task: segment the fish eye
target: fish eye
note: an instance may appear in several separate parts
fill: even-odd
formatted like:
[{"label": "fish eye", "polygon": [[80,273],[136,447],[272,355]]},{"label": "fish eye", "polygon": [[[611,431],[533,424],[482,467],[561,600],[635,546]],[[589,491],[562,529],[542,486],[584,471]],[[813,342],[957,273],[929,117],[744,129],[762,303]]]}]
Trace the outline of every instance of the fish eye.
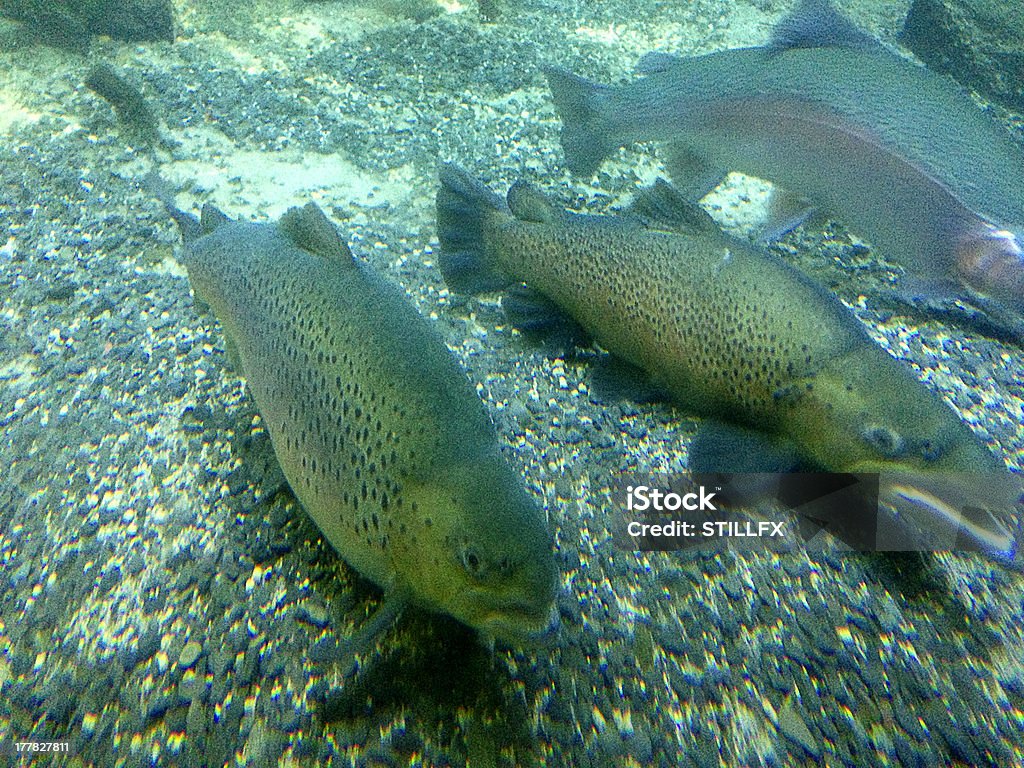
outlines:
[{"label": "fish eye", "polygon": [[470,547],[467,547],[462,550],[461,557],[462,564],[466,571],[475,577],[481,576],[483,571],[483,561],[474,549]]},{"label": "fish eye", "polygon": [[879,453],[886,457],[892,458],[902,455],[905,451],[905,444],[901,435],[890,427],[878,424],[870,424],[863,430],[862,436],[866,443]]}]

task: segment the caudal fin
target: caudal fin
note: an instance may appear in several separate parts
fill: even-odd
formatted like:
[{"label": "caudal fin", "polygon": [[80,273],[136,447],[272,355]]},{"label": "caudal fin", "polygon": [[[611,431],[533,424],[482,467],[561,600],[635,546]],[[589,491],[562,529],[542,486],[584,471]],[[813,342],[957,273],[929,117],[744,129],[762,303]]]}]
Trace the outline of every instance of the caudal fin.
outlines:
[{"label": "caudal fin", "polygon": [[505,287],[509,281],[501,276],[494,268],[486,233],[487,218],[494,215],[511,215],[504,201],[479,181],[454,164],[443,164],[440,169],[441,186],[436,196],[437,230],[441,249],[438,264],[444,278],[451,289],[463,293],[484,293]]},{"label": "caudal fin", "polygon": [[563,124],[561,139],[567,165],[573,174],[590,177],[597,169],[604,158],[619,145],[612,139],[605,115],[609,113],[604,105],[610,87],[588,80],[559,67],[549,66],[544,68],[555,105]]}]

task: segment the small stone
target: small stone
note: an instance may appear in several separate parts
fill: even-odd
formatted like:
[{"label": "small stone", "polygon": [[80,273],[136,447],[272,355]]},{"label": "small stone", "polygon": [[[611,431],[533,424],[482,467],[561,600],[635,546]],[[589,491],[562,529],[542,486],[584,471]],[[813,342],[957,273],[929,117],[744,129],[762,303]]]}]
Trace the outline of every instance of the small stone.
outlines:
[{"label": "small stone", "polygon": [[321,629],[327,627],[329,623],[329,616],[325,607],[320,604],[312,602],[306,602],[299,606],[296,611],[296,616],[297,620],[314,626]]},{"label": "small stone", "polygon": [[816,759],[821,756],[821,749],[805,722],[796,710],[791,698],[787,697],[778,715],[778,728],[781,733],[804,749],[808,754]]},{"label": "small stone", "polygon": [[178,660],[178,666],[184,669],[191,667],[199,658],[202,653],[202,647],[197,641],[189,641],[182,650]]}]

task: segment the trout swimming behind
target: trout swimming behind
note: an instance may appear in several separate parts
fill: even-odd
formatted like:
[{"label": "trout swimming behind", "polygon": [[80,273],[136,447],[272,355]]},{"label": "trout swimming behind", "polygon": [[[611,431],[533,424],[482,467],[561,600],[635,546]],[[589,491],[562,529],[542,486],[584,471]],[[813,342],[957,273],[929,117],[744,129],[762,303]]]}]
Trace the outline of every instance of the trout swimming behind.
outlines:
[{"label": "trout swimming behind", "polygon": [[563,122],[562,145],[571,171],[589,176],[615,148],[642,140],[667,144],[669,172],[688,197],[698,199],[731,170],[766,179],[831,214],[873,245],[883,257],[903,267],[928,294],[967,300],[983,310],[1012,337],[1024,343],[1024,149],[950,81],[894,54],[819,0],[807,0],[778,26],[772,44],[683,58],[651,53],[640,62],[643,78],[624,86],[599,85],[555,67],[546,69],[552,95]]},{"label": "trout swimming behind", "polygon": [[[503,289],[523,283],[571,319],[610,354],[645,372],[670,399],[689,411],[740,427],[745,431],[718,430],[718,454],[735,463],[710,467],[700,452],[716,442],[698,436],[689,466],[706,471],[777,471],[747,463],[743,455],[793,454],[801,467],[835,472],[882,473],[896,481],[882,491],[884,501],[918,519],[921,531],[933,530],[949,507],[938,503],[950,473],[984,473],[983,484],[1006,477],[1006,487],[992,492],[1001,512],[1017,501],[1005,466],[984,448],[951,409],[876,344],[840,301],[777,257],[723,233],[702,208],[681,198],[663,181],[637,198],[632,215],[619,217],[571,214],[553,207],[539,192],[520,182],[509,190],[507,204],[459,168],[443,166],[437,208],[441,269],[452,289],[467,292]],[[958,521],[977,545],[998,556],[1012,556],[1015,538],[1001,525],[984,515]],[[721,435],[739,436],[729,444],[721,448]]]},{"label": "trout swimming behind", "polygon": [[186,241],[183,258],[196,297],[214,310],[270,435],[275,453],[293,491],[331,545],[351,566],[384,589],[386,600],[408,602],[448,614],[491,637],[514,642],[542,633],[550,625],[556,577],[552,541],[544,516],[500,454],[495,432],[477,395],[436,332],[396,289],[354,258],[319,208],[313,204],[287,212],[277,224],[236,223],[207,205],[199,223],[177,212]]}]

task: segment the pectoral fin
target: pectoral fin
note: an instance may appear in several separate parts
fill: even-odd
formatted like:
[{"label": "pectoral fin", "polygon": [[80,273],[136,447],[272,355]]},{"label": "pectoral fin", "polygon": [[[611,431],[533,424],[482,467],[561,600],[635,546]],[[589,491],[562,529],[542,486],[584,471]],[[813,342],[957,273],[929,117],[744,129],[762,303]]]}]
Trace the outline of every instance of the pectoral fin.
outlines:
[{"label": "pectoral fin", "polygon": [[530,339],[543,345],[550,351],[562,354],[587,343],[587,334],[576,322],[548,298],[527,286],[519,284],[510,288],[502,298],[502,309],[511,324]]},{"label": "pectoral fin", "polygon": [[345,651],[346,661],[341,675],[346,678],[351,676],[357,671],[358,665],[357,657],[366,658],[372,656],[378,643],[386,632],[397,622],[406,608],[407,602],[403,597],[395,594],[385,594],[384,600],[362,626],[352,635],[344,640],[342,644]]},{"label": "pectoral fin", "polygon": [[695,473],[773,473],[798,471],[801,467],[801,461],[794,444],[781,438],[774,438],[763,433],[715,420],[708,420],[702,426],[690,447],[689,458],[689,469]]},{"label": "pectoral fin", "polygon": [[606,356],[592,366],[590,385],[591,393],[602,401],[608,402],[626,400],[637,403],[646,403],[661,402],[668,399],[666,392],[641,369],[613,356]]},{"label": "pectoral fin", "polygon": [[245,375],[240,356],[236,345],[229,335],[225,333],[225,353],[229,367],[237,374],[241,376]]}]

